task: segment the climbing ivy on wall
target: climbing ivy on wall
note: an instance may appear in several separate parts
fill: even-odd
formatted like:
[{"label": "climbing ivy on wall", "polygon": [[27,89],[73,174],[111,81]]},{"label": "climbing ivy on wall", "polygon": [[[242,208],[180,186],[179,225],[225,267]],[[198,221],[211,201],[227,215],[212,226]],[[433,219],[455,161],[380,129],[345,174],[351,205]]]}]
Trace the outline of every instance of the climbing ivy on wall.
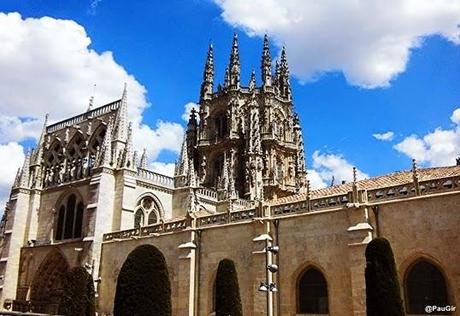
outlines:
[{"label": "climbing ivy on wall", "polygon": [[63,300],[61,305],[62,313],[68,316],[95,316],[95,297],[94,284],[91,275],[82,267],[77,267],[68,271],[65,278],[63,286]]},{"label": "climbing ivy on wall", "polygon": [[122,267],[118,276],[114,307],[114,316],[171,316],[171,291],[168,271],[165,259],[161,252],[153,246],[147,245],[143,245],[131,252]]},{"label": "climbing ivy on wall", "polygon": [[393,252],[390,244],[388,240],[384,238],[375,238],[368,245],[365,252],[366,260],[365,276],[366,282],[366,304],[368,316],[402,316],[404,313],[401,297],[400,288]]},{"label": "climbing ivy on wall", "polygon": [[235,267],[234,262],[228,259],[222,259],[218,266],[215,284],[215,308],[216,316],[242,316],[242,308],[237,273]]}]

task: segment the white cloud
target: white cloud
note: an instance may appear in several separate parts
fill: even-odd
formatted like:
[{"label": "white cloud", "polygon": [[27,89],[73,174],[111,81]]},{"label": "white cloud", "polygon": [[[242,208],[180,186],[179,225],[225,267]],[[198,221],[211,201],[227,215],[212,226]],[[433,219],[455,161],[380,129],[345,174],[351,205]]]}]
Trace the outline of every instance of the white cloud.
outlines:
[{"label": "white cloud", "polygon": [[452,122],[458,125],[460,124],[460,108],[458,108],[454,110],[450,118]]},{"label": "white cloud", "polygon": [[317,171],[313,169],[309,169],[307,175],[307,177],[310,182],[310,188],[313,189],[313,190],[322,188],[327,187],[327,183],[322,179],[320,175]]},{"label": "white cloud", "polygon": [[7,116],[0,114],[0,138],[1,142],[10,141],[20,141],[26,139],[34,139],[41,134],[40,133],[43,123],[36,119],[21,119],[18,117],[11,116]]},{"label": "white cloud", "polygon": [[[112,53],[108,51],[99,53],[89,48],[91,40],[87,35],[84,28],[72,20],[61,20],[48,17],[23,19],[19,13],[0,13],[0,41],[3,45],[0,54],[0,113],[10,121],[26,116],[29,121],[37,120],[42,121],[45,113],[50,112],[50,122],[72,116],[87,110],[90,95],[93,93],[93,83],[97,84],[95,99],[95,105],[101,105],[120,97],[124,81],[128,84],[130,118],[138,124],[141,120],[141,114],[148,105],[145,96],[146,90],[139,82],[114,60]],[[16,138],[20,134],[16,133],[12,139],[2,139],[3,142]]]},{"label": "white cloud", "polygon": [[[108,51],[99,53],[90,48],[91,40],[82,26],[73,21],[48,17],[23,19],[19,13],[0,13],[0,92],[0,145],[3,151],[17,149],[21,146],[13,142],[20,142],[26,139],[38,139],[45,113],[49,112],[51,122],[67,118],[83,112],[87,109],[90,97],[93,93],[93,84],[97,85],[95,95],[95,107],[121,98],[123,83],[128,84],[128,118],[133,121],[133,134],[136,148],[140,150],[147,146],[150,160],[155,160],[163,149],[178,152],[183,135],[183,127],[177,123],[160,121],[154,129],[142,122],[143,111],[149,105],[146,99],[146,89],[114,59],[112,52]],[[0,182],[0,200],[5,199],[6,187],[2,189],[1,184],[10,186],[12,181],[11,172],[17,172],[11,165],[10,158],[15,158],[14,154],[8,155],[2,153],[0,157],[9,161],[1,166],[9,166],[0,169],[0,178],[5,182]],[[93,1],[95,9],[100,1]],[[15,162],[22,162],[22,158]]]},{"label": "white cloud", "polygon": [[15,142],[11,142],[4,145],[0,145],[0,214],[2,213],[12,184],[16,175],[17,171],[22,165],[25,157],[23,147],[19,144]]},{"label": "white cloud", "polygon": [[158,173],[172,177],[174,174],[175,164],[173,163],[169,163],[157,162],[155,161],[150,164],[151,169],[156,172]]},{"label": "white cloud", "polygon": [[432,132],[420,137],[416,135],[412,135],[407,137],[402,141],[394,146],[396,150],[414,159],[423,164],[430,166],[446,166],[455,164],[455,160],[460,154],[460,108],[455,110],[450,118],[455,125],[452,129],[443,129],[439,127]]},{"label": "white cloud", "polygon": [[288,49],[290,66],[294,74],[303,81],[314,79],[325,72],[342,71],[349,83],[367,88],[371,88],[388,86],[391,80],[405,70],[411,50],[420,46],[426,36],[439,35],[456,44],[460,44],[460,0],[384,0],[364,1],[324,0],[320,1],[306,0],[213,0],[221,7],[223,19],[231,25],[242,28],[250,35],[262,36],[265,32],[275,39],[277,46],[286,45]]},{"label": "white cloud", "polygon": [[394,137],[394,132],[390,131],[383,133],[376,133],[372,136],[378,140],[385,141],[392,141]]},{"label": "white cloud", "polygon": [[[353,165],[348,162],[343,156],[336,154],[323,154],[317,150],[312,154],[314,172],[308,171],[312,173],[312,178],[321,188],[321,182],[318,181],[321,180],[324,188],[325,184],[330,185],[333,177],[334,177],[334,183],[339,185],[342,181],[351,182],[353,179]],[[370,177],[368,175],[358,169],[357,170],[357,179],[359,180]]]},{"label": "white cloud", "polygon": [[[184,112],[181,117],[186,123],[187,121],[188,123],[191,112],[191,110],[194,108],[197,112],[199,108],[199,105],[193,102],[190,102],[184,105]],[[197,114],[197,119],[199,119],[198,115]]]},{"label": "white cloud", "polygon": [[178,123],[162,121],[158,121],[155,130],[144,124],[141,125],[133,131],[133,140],[135,148],[139,149],[142,148],[146,148],[149,160],[152,161],[156,160],[162,150],[168,150],[175,153],[179,153],[181,146],[184,133],[184,128]]}]

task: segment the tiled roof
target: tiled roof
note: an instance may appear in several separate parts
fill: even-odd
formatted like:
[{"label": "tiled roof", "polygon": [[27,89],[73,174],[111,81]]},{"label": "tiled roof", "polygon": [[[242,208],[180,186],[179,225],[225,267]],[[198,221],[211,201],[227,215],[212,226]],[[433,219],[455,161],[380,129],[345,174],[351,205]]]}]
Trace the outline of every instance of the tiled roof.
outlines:
[{"label": "tiled roof", "polygon": [[[357,184],[359,189],[363,189],[370,190],[400,185],[413,182],[411,169],[408,171],[401,171],[358,181]],[[447,178],[453,176],[460,176],[460,166],[450,166],[446,167],[426,168],[417,170],[419,182],[436,179]],[[344,183],[346,184],[336,185],[311,191],[311,197],[312,199],[330,196],[345,194],[352,191],[352,183]],[[278,199],[272,202],[273,205],[277,205],[287,203],[304,200],[306,199],[306,193],[302,193]]]}]

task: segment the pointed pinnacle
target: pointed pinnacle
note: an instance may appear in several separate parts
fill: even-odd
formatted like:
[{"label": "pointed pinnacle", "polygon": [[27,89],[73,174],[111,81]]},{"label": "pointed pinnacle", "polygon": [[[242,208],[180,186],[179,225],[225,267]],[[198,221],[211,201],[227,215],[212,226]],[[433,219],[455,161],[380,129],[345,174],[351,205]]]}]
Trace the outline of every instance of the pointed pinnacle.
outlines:
[{"label": "pointed pinnacle", "polygon": [[125,81],[124,85],[122,97],[122,99],[126,99],[127,97],[127,84]]},{"label": "pointed pinnacle", "polygon": [[256,77],[255,72],[256,71],[252,70],[250,79],[249,86],[250,90],[254,89],[256,85]]}]

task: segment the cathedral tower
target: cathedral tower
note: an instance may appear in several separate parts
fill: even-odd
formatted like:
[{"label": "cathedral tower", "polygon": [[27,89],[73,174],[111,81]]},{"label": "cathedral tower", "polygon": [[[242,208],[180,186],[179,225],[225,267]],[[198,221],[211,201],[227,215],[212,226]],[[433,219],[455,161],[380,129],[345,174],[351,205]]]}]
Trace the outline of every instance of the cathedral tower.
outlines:
[{"label": "cathedral tower", "polygon": [[217,190],[219,199],[242,198],[249,200],[269,199],[288,195],[304,190],[306,183],[306,174],[303,139],[298,115],[294,110],[289,79],[289,71],[285,47],[282,49],[280,60],[276,62],[276,70],[273,74],[268,37],[264,36],[261,64],[261,87],[257,86],[255,72],[251,75],[249,83],[245,86],[241,83],[241,69],[237,34],[233,39],[229,62],[226,71],[223,85],[217,85],[217,92],[214,88],[214,65],[213,46],[209,46],[201,88],[198,117],[194,110],[191,114],[181,155],[176,168],[176,178],[187,175],[193,168],[200,186]]}]

